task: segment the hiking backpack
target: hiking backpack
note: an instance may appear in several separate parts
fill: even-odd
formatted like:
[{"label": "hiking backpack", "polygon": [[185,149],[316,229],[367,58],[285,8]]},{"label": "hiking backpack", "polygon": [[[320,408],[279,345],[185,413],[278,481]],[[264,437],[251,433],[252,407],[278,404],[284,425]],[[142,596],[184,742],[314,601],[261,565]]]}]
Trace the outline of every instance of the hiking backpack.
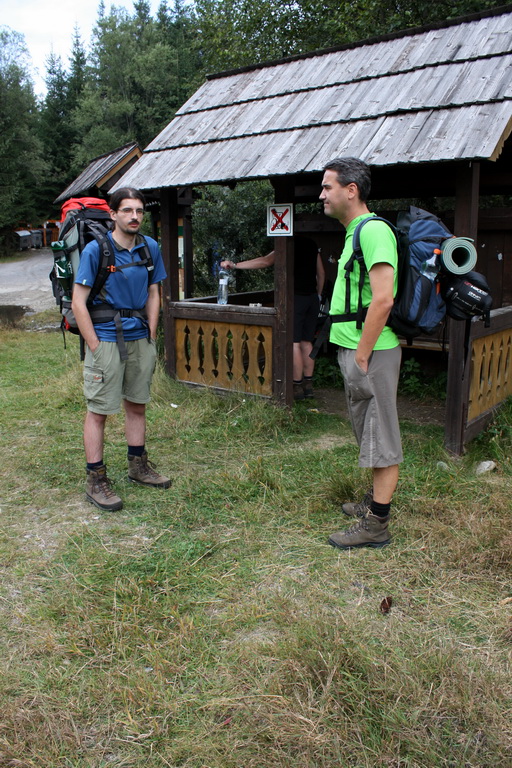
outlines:
[{"label": "hiking backpack", "polygon": [[[65,330],[75,334],[80,334],[71,306],[73,286],[83,249],[91,241],[97,241],[100,251],[100,259],[98,272],[88,298],[87,305],[93,324],[105,323],[114,320],[116,327],[118,344],[122,359],[126,359],[127,354],[122,332],[121,317],[137,317],[147,322],[144,308],[136,309],[117,309],[105,301],[95,304],[94,300],[100,295],[108,277],[112,272],[132,266],[146,266],[148,277],[153,267],[153,262],[146,240],[144,242],[142,259],[123,266],[116,266],[114,248],[107,234],[113,227],[109,206],[104,200],[93,198],[72,198],[63,204],[59,240],[51,244],[54,255],[54,266],[49,275],[57,305],[59,305],[62,317],[61,326],[65,342]],[[84,354],[83,341],[81,337],[81,359]]]},{"label": "hiking backpack", "polygon": [[[364,218],[355,228],[352,241],[353,251],[345,266],[346,291],[344,314],[331,314],[310,356],[315,357],[332,324],[336,322],[356,321],[356,326],[360,331],[368,310],[362,306],[362,291],[367,271],[360,242],[360,230],[371,221],[383,221],[391,228],[397,241],[398,261],[397,293],[386,325],[392,328],[396,334],[404,337],[410,345],[413,339],[421,334],[432,335],[440,328],[446,314],[455,319],[467,320],[474,316],[483,316],[487,327],[489,323],[489,312],[492,302],[485,278],[474,271],[456,278],[442,269],[442,244],[454,236],[437,216],[417,207],[411,206],[398,214],[396,227],[385,218],[374,216]],[[358,305],[355,313],[350,310],[350,275],[357,260],[360,269],[358,285]]]},{"label": "hiking backpack", "polygon": [[[376,220],[384,221],[392,230],[397,240],[398,260],[398,274],[397,291],[392,309],[387,323],[397,334],[406,338],[409,343],[416,337],[422,334],[431,335],[439,329],[446,314],[446,305],[441,292],[439,277],[440,265],[439,258],[442,242],[454,236],[438,217],[422,209],[412,206],[406,211],[398,214],[396,227],[382,217],[369,217],[362,220],[356,227],[353,237],[353,252],[345,267],[345,275],[348,287],[350,275],[356,260],[360,269],[358,307],[354,317],[338,316],[340,320],[355,319],[357,328],[361,329],[366,312],[363,308],[361,295],[366,272],[366,268],[360,243],[360,231],[368,222]],[[346,314],[350,314],[350,298],[347,287]]]}]

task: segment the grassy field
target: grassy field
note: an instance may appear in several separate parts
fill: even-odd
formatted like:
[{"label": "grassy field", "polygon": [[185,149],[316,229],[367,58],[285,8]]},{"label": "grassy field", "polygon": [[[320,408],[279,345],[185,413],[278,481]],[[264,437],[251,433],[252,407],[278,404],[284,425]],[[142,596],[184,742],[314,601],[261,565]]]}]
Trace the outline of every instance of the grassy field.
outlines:
[{"label": "grassy field", "polygon": [[[340,502],[362,495],[369,478],[356,467],[357,452],[348,423],[298,402],[290,412],[243,396],[220,397],[187,389],[157,373],[148,415],[150,457],[175,479],[171,490],[143,489],[127,483],[122,418],[112,418],[107,431],[106,460],[126,507],[119,513],[103,513],[84,501],[81,371],[75,338],[64,352],[60,333],[39,331],[31,320],[25,329],[0,330],[1,409],[0,586],[0,767],[25,768],[436,768],[509,768],[512,764],[511,706],[512,590],[512,406],[504,408],[486,434],[471,444],[462,460],[454,461],[444,453],[440,426],[402,422],[405,458],[394,508],[393,543],[383,550],[337,551],[326,544],[329,533],[348,524],[339,512]],[[477,477],[474,467],[485,458],[497,462],[496,471]],[[382,600],[392,597],[391,610],[382,613]]]}]

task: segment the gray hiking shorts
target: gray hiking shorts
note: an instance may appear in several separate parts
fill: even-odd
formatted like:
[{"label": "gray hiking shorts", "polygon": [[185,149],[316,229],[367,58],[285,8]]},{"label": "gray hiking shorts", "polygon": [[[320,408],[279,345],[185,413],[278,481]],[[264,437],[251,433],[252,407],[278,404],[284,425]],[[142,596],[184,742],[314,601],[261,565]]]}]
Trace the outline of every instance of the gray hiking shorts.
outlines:
[{"label": "gray hiking shorts", "polygon": [[121,360],[118,346],[116,342],[101,341],[94,353],[86,346],[84,365],[84,394],[87,401],[87,409],[92,412],[103,415],[117,414],[121,409],[121,401],[125,399],[133,403],[144,404],[150,401],[150,386],[156,363],[157,352],[155,341],[146,339],[126,341],[128,358],[125,362]]},{"label": "gray hiking shorts", "polygon": [[343,378],[349,415],[360,450],[359,467],[377,468],[386,467],[401,463],[403,458],[397,410],[397,392],[401,358],[401,346],[390,349],[374,351],[371,356],[367,374],[355,363],[355,350],[340,347],[338,353],[338,361]]}]

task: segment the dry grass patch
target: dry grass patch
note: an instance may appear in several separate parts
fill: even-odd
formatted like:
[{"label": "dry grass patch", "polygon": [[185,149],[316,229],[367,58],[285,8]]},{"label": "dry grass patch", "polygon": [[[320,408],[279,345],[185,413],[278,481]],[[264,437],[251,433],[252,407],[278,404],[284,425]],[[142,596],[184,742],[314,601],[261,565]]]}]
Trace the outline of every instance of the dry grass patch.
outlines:
[{"label": "dry grass patch", "polygon": [[[126,507],[119,513],[104,515],[83,501],[82,415],[80,368],[72,348],[63,354],[60,334],[36,334],[9,330],[0,349],[2,383],[0,428],[13,439],[1,445],[0,640],[5,672],[0,682],[0,765],[33,768],[166,768],[438,768],[506,768],[512,764],[510,658],[512,635],[510,486],[512,410],[506,408],[486,435],[471,445],[463,461],[451,462],[442,449],[442,429],[409,423],[404,431],[405,457],[394,513],[392,546],[380,551],[339,552],[325,544],[330,531],[351,523],[340,518],[340,502],[364,495],[370,477],[356,467],[356,450],[346,421],[298,407],[289,412],[236,394],[223,398],[188,390],[158,373],[148,419],[151,457],[175,479],[166,493],[128,485],[122,419],[114,419],[107,433],[109,465]],[[497,460],[499,471],[476,479],[473,469],[482,458]],[[384,614],[381,603],[389,597],[391,608]]]}]

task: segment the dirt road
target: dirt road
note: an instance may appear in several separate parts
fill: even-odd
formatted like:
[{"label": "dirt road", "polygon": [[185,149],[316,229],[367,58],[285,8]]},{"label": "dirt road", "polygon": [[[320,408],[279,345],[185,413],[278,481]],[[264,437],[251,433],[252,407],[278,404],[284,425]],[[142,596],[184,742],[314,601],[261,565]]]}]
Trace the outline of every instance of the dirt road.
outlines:
[{"label": "dirt road", "polygon": [[0,305],[9,305],[26,307],[26,311],[39,312],[55,306],[55,301],[48,276],[53,264],[53,255],[50,248],[44,248],[37,251],[31,251],[28,256],[5,263],[0,263]]}]

